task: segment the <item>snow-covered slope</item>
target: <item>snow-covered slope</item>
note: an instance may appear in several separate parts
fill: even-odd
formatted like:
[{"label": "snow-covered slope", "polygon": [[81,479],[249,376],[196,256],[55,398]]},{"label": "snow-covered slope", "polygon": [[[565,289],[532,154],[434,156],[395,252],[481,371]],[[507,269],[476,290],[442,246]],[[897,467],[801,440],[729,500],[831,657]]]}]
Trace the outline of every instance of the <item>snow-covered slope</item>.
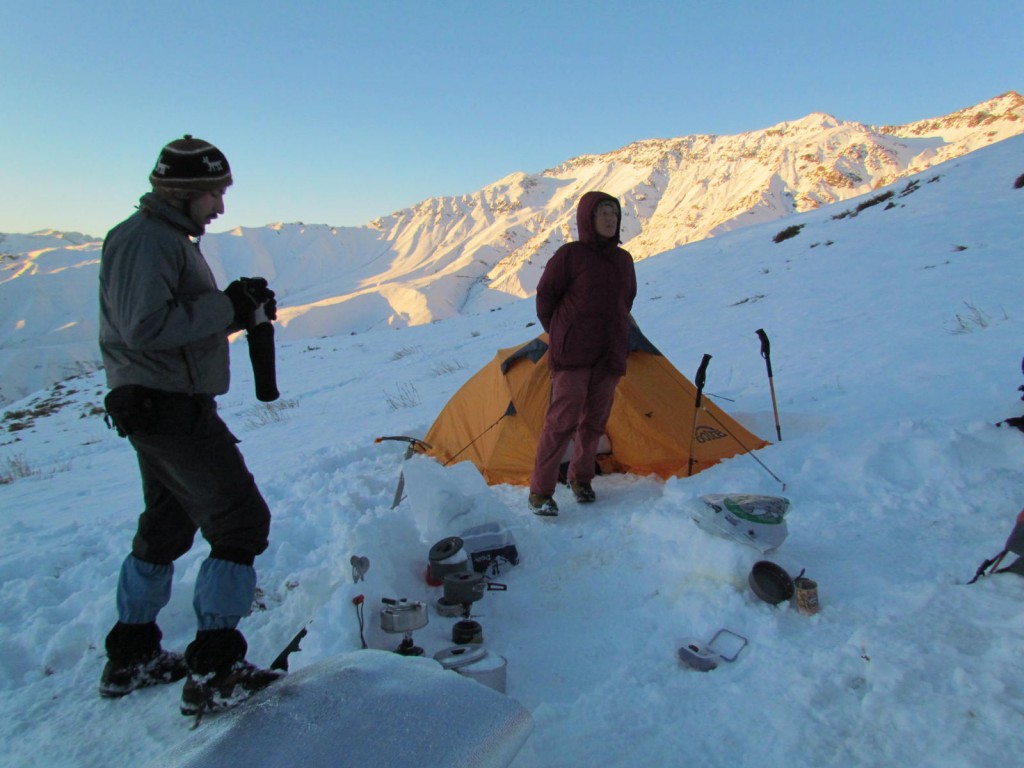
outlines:
[{"label": "snow-covered slope", "polygon": [[[1024,135],[995,144],[858,198],[683,246],[639,262],[635,316],[645,332],[688,377],[710,353],[705,394],[766,439],[776,432],[757,328],[769,334],[783,440],[753,454],[736,457],[688,479],[596,477],[597,503],[580,507],[559,487],[560,517],[544,521],[527,512],[523,487],[486,486],[471,464],[443,467],[421,456],[402,464],[403,444],[373,442],[379,435],[423,435],[450,396],[496,352],[537,333],[532,300],[418,327],[282,341],[278,350],[280,402],[257,404],[244,345],[233,347],[234,386],[220,405],[274,514],[270,548],[257,559],[259,603],[243,624],[252,661],[266,665],[311,617],[310,631],[291,664],[297,670],[337,654],[362,654],[354,597],[365,595],[366,640],[373,649],[393,650],[401,638],[381,631],[378,612],[383,597],[435,602],[440,593],[423,580],[430,546],[479,522],[498,521],[514,533],[522,560],[499,575],[508,590],[489,592],[474,609],[488,649],[507,658],[508,693],[532,712],[535,728],[512,768],[661,766],[851,768],[1013,765],[1019,753],[1024,712],[1024,578],[1006,574],[966,585],[983,559],[999,551],[1024,500],[1024,434],[992,424],[1024,410],[1019,391],[1024,323],[1020,300]],[[134,452],[102,422],[103,376],[94,372],[10,405],[0,440],[0,734],[5,767],[52,768],[145,765],[168,749],[205,735],[179,714],[180,685],[145,690],[113,702],[97,696],[105,635],[115,618],[115,583],[142,504]],[[746,582],[759,551],[698,530],[685,509],[699,495],[724,492],[783,494],[792,501],[786,542],[767,559],[817,580],[822,611],[812,618],[758,601]],[[182,650],[196,630],[190,594],[208,547],[201,542],[176,563],[174,593],[160,620],[166,647]],[[676,652],[686,637],[706,642],[722,627],[750,641],[735,662],[703,674],[680,665]],[[453,621],[431,609],[429,623],[414,638],[429,656],[451,646]],[[357,728],[360,701],[339,688],[339,728]],[[367,556],[372,565],[361,583],[351,578],[350,556]],[[391,509],[400,469],[405,469],[407,499]],[[377,723],[391,738],[403,732],[387,720]]]}]

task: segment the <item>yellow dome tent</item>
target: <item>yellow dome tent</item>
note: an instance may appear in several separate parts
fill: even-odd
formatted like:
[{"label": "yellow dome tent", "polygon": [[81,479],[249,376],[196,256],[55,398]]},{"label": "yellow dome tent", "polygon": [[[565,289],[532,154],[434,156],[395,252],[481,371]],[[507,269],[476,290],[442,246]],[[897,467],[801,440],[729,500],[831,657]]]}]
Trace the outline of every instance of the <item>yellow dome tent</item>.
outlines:
[{"label": "yellow dome tent", "polygon": [[[697,409],[697,388],[673,366],[634,324],[632,328],[626,375],[620,380],[598,462],[601,473],[623,472],[667,477],[692,475],[730,457],[769,445],[704,398]],[[444,464],[472,460],[489,484],[527,485],[549,400],[550,378],[547,363],[547,334],[542,334],[526,344],[502,350],[456,392],[438,416],[418,448]]]}]

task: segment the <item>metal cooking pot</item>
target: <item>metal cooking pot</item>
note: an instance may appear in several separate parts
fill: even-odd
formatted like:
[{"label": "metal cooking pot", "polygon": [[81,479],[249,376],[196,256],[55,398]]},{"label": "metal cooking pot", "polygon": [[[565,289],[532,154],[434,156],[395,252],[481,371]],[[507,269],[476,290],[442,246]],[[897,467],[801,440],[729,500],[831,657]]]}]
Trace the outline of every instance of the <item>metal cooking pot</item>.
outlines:
[{"label": "metal cooking pot", "polygon": [[774,605],[792,598],[795,592],[795,586],[792,578],[782,567],[770,561],[764,560],[755,563],[748,577],[748,583],[755,594],[764,601]]},{"label": "metal cooking pot", "polygon": [[483,684],[501,693],[506,693],[507,677],[507,661],[503,656],[492,654],[482,645],[474,646],[456,646],[442,650],[434,655],[434,659],[440,662],[444,667]]}]

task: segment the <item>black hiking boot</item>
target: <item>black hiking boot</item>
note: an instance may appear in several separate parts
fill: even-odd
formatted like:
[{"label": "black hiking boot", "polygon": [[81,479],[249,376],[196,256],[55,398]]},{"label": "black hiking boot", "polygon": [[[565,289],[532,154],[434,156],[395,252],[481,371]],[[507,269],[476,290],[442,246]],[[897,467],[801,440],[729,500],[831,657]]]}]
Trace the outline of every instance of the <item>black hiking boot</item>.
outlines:
[{"label": "black hiking boot", "polygon": [[590,483],[586,482],[570,481],[569,485],[578,503],[591,503],[596,501],[596,495]]},{"label": "black hiking boot", "polygon": [[187,675],[187,667],[181,654],[168,651],[161,651],[150,659],[133,662],[121,662],[110,659],[105,666],[101,675],[99,690],[100,695],[105,698],[118,698],[128,694],[137,689],[176,682]]},{"label": "black hiking boot", "polygon": [[241,633],[235,629],[199,630],[195,640],[186,648],[185,656],[188,666],[188,678],[183,687],[180,708],[182,714],[188,716],[200,716],[205,713],[223,710],[237,705],[284,676],[283,671],[261,669],[245,660],[248,645]]},{"label": "black hiking boot", "polygon": [[161,632],[155,623],[139,624],[127,624],[118,622],[106,638],[108,660],[101,674],[99,693],[103,698],[119,698],[137,689],[175,682],[185,677],[188,671],[184,658],[181,654],[163,650],[160,646]]},{"label": "black hiking boot", "polygon": [[225,710],[240,704],[257,692],[264,689],[284,676],[284,671],[263,669],[243,660],[234,663],[229,669],[219,673],[211,673],[201,676],[190,674],[183,687],[180,708],[182,715],[195,716],[205,713]]},{"label": "black hiking boot", "polygon": [[531,510],[535,514],[539,516],[552,517],[558,515],[558,507],[552,496],[538,494],[531,492],[528,498],[528,503]]}]

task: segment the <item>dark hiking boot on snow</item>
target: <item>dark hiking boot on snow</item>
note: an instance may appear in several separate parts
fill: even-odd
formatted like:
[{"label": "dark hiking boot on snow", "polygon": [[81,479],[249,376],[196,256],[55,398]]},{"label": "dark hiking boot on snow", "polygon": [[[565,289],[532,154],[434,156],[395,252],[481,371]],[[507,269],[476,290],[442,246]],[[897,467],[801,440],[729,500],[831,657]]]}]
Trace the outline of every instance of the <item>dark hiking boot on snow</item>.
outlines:
[{"label": "dark hiking boot on snow", "polygon": [[548,516],[550,517],[558,515],[558,507],[553,497],[530,492],[528,499],[529,506],[532,512],[539,516]]},{"label": "dark hiking boot on snow", "polygon": [[176,682],[187,675],[187,667],[181,654],[168,651],[161,651],[149,660],[141,660],[134,662],[120,662],[110,659],[102,671],[99,689],[100,696],[107,698],[117,698],[128,694],[137,689]]},{"label": "dark hiking boot on snow", "polygon": [[220,629],[197,631],[196,639],[186,648],[185,656],[188,666],[188,677],[183,688],[180,709],[183,715],[200,715],[233,707],[284,676],[283,672],[262,669],[246,661],[247,644],[242,634],[237,629]]},{"label": "dark hiking boot on snow", "polygon": [[596,501],[596,495],[590,483],[584,482],[570,481],[569,485],[578,503],[591,503]]},{"label": "dark hiking boot on snow", "polygon": [[186,676],[188,670],[183,655],[161,649],[160,643],[162,634],[155,623],[129,624],[118,622],[106,637],[108,660],[101,674],[99,693],[104,698],[116,698],[129,694],[136,689],[175,682]]},{"label": "dark hiking boot on snow", "polygon": [[234,663],[227,671],[199,676],[190,674],[183,687],[180,708],[182,714],[188,716],[196,716],[204,713],[221,711],[236,706],[283,677],[285,673],[281,671],[263,669],[244,660]]}]

